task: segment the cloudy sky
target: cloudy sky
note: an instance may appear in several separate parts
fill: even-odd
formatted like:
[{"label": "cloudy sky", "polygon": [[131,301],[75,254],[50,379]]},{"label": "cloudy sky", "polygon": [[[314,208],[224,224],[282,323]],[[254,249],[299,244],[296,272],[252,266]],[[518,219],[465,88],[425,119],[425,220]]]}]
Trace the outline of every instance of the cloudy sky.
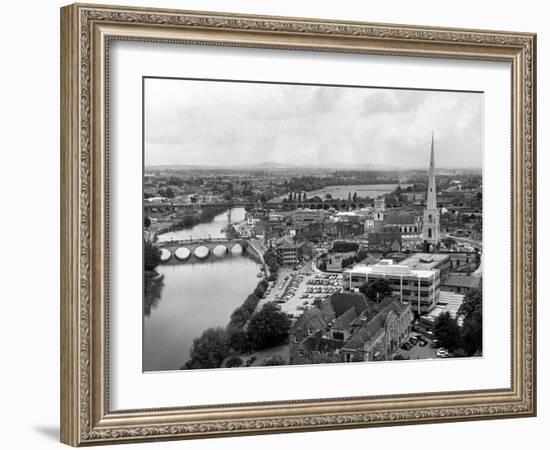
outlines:
[{"label": "cloudy sky", "polygon": [[435,133],[436,165],[441,168],[482,168],[483,95],[478,93],[445,92],[347,87],[314,86],[162,79],[145,79],[145,162],[146,166],[170,164],[195,165],[254,165],[269,163],[331,167],[352,166],[357,164],[401,168],[425,168],[428,162],[431,133]]}]

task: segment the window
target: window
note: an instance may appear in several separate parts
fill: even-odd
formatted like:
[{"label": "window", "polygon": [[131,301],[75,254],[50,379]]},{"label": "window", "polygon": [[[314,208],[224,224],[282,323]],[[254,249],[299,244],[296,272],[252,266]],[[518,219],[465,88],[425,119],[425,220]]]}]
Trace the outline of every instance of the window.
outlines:
[{"label": "window", "polygon": [[312,335],[313,332],[311,328],[308,327],[307,332],[308,335]]},{"label": "window", "polygon": [[428,237],[431,238],[432,238],[432,230],[430,227],[428,230]]},{"label": "window", "polygon": [[340,331],[333,331],[333,339],[342,340],[344,340],[344,333]]}]

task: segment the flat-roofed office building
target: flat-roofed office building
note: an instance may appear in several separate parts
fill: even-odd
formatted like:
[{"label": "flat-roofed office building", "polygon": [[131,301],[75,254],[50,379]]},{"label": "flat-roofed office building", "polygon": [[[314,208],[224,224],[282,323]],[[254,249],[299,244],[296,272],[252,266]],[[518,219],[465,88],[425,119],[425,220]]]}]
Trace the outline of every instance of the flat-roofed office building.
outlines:
[{"label": "flat-roofed office building", "polygon": [[433,253],[415,253],[410,255],[405,259],[399,262],[400,265],[406,265],[412,269],[423,270],[439,270],[441,279],[445,279],[450,272],[452,264],[451,263],[451,259],[449,254]]},{"label": "flat-roofed office building", "polygon": [[373,280],[382,279],[386,280],[395,295],[404,303],[410,304],[412,311],[418,314],[424,314],[430,312],[435,306],[439,299],[440,287],[440,270],[429,270],[411,269],[408,265],[394,264],[392,260],[381,260],[378,264],[365,266],[362,265],[356,266],[343,272],[343,279],[342,284],[344,290],[352,291]]}]

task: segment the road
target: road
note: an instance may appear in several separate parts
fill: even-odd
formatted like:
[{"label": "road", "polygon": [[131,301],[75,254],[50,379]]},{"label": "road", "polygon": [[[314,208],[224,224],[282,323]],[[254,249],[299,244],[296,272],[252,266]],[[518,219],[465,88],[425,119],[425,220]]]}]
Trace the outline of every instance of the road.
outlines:
[{"label": "road", "polygon": [[453,239],[458,242],[464,242],[474,246],[474,247],[478,248],[482,251],[482,242],[471,239],[470,238],[457,236],[446,233],[442,233],[441,236],[442,239],[446,238],[450,238]]}]

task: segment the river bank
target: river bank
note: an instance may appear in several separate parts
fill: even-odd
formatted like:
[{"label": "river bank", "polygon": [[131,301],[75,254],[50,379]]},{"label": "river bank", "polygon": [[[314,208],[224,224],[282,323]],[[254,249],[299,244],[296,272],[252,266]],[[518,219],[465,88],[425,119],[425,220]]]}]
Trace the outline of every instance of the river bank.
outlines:
[{"label": "river bank", "polygon": [[[254,291],[260,281],[257,276],[260,268],[251,249],[244,254],[234,254],[223,257],[212,257],[202,260],[193,259],[172,264],[161,264],[155,269],[164,278],[150,290],[144,301],[143,328],[143,371],[178,370],[184,362],[190,358],[190,349],[195,338],[200,337],[203,331],[210,328],[226,327],[233,311],[240,306],[250,293]],[[173,232],[174,239],[182,240],[206,238],[225,238],[223,231],[230,222],[228,214],[224,211],[209,222],[199,224],[191,228]],[[231,222],[240,222],[246,217],[244,208],[231,208]]]},{"label": "river bank", "polygon": [[200,213],[188,215],[180,219],[174,219],[169,223],[156,223],[155,230],[156,234],[159,235],[175,231],[186,230],[190,230],[198,225],[212,222],[216,216],[226,212],[231,208],[228,207],[216,206],[202,209]]}]

